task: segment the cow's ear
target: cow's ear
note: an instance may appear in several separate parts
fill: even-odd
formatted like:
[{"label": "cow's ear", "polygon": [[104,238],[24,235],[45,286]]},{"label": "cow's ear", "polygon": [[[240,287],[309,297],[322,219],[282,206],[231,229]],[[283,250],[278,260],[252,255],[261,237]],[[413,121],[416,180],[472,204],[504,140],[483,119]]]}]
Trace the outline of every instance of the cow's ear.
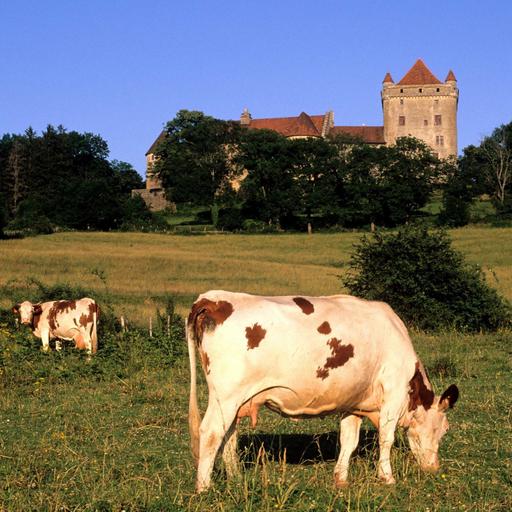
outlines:
[{"label": "cow's ear", "polygon": [[22,306],[18,303],[16,304],[12,307],[12,311],[14,314],[18,314],[19,312],[20,306]]},{"label": "cow's ear", "polygon": [[439,403],[439,410],[443,411],[449,408],[452,408],[458,399],[459,393],[458,387],[454,384],[452,384],[444,391],[440,398]]},{"label": "cow's ear", "polygon": [[41,315],[42,311],[42,308],[40,304],[37,304],[33,305],[33,314],[37,315]]}]

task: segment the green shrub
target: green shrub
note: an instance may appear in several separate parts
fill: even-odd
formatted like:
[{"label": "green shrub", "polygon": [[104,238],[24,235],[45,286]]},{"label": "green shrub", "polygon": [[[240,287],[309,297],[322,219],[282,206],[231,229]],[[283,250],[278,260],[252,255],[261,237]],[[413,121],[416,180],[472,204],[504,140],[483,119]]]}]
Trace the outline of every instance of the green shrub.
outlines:
[{"label": "green shrub", "polygon": [[384,235],[378,232],[374,234],[372,239],[363,238],[351,258],[349,275],[342,281],[352,294],[369,299],[384,301],[390,304],[407,323],[421,329],[434,330],[445,328],[455,328],[466,331],[491,331],[511,325],[511,305],[486,283],[482,270],[477,266],[468,265],[461,254],[451,248],[451,242],[444,231],[429,232],[425,227],[407,227],[393,234]]}]

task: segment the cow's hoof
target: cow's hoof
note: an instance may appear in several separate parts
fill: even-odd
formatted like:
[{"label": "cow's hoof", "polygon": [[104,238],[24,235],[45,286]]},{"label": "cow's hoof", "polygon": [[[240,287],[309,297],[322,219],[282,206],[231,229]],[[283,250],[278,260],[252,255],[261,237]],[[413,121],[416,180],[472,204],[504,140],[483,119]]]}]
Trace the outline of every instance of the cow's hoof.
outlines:
[{"label": "cow's hoof", "polygon": [[392,485],[396,484],[396,481],[394,477],[392,476],[381,476],[379,477],[382,483],[386,485]]},{"label": "cow's hoof", "polygon": [[338,489],[345,489],[349,487],[349,483],[348,480],[342,478],[336,475],[335,474],[334,479],[335,487]]}]

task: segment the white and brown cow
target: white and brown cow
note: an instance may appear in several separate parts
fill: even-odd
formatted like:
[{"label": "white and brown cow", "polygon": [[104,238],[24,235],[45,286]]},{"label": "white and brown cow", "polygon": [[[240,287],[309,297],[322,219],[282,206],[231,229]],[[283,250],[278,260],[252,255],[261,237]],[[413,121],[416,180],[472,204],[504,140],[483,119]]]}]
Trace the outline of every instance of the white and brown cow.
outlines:
[{"label": "white and brown cow", "polygon": [[86,350],[90,353],[95,353],[97,349],[97,322],[99,317],[100,309],[94,300],[90,298],[84,298],[77,300],[60,300],[34,304],[28,301],[16,304],[13,308],[13,312],[19,316],[22,324],[30,325],[34,336],[41,338],[43,350],[48,352],[50,339],[56,339],[56,349],[61,350],[60,340],[73,340],[76,348]]},{"label": "white and brown cow", "polygon": [[[445,413],[458,399],[458,388],[453,384],[440,396],[435,396],[423,366],[415,352],[403,322],[386,303],[368,301],[345,295],[322,297],[267,297],[221,291],[210,291],[199,296],[187,319],[187,335],[191,374],[189,417],[192,447],[198,470],[196,488],[201,491],[209,487],[215,457],[221,445],[228,476],[238,471],[236,426],[240,418],[248,416],[255,427],[259,408],[263,405],[287,417],[300,418],[333,414],[339,414],[341,448],[334,472],[336,486],[347,485],[349,458],[357,446],[362,418],[367,416],[378,429],[380,453],[378,471],[379,478],[390,485],[395,482],[390,463],[390,452],[397,424],[406,428],[411,449],[423,469],[433,471],[439,469],[438,452],[439,442],[449,428]],[[208,407],[202,422],[197,405],[195,350],[197,346],[209,391]]]}]

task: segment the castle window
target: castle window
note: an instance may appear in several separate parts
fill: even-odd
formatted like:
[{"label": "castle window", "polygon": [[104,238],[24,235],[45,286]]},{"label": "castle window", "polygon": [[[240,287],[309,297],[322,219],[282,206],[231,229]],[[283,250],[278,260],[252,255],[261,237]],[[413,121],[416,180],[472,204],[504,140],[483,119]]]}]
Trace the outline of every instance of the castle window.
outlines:
[{"label": "castle window", "polygon": [[403,99],[400,99],[400,104],[403,105],[404,103]]},{"label": "castle window", "polygon": [[405,116],[399,116],[399,123],[398,121],[399,126],[405,126]]},{"label": "castle window", "polygon": [[[437,87],[436,92],[440,92],[440,88],[438,88]],[[437,101],[437,100],[436,99],[436,101]]]},{"label": "castle window", "polygon": [[400,93],[403,93],[403,89],[400,89]]},{"label": "castle window", "polygon": [[428,120],[426,119],[424,119],[424,126],[428,126]]},{"label": "castle window", "polygon": [[419,92],[422,93],[422,88],[419,88]]},{"label": "castle window", "polygon": [[442,116],[440,115],[435,115],[434,118],[434,122],[435,126],[441,126],[442,124]]},{"label": "castle window", "polygon": [[436,138],[436,145],[440,146],[444,146],[444,136],[440,135],[437,135]]},{"label": "castle window", "polygon": [[437,107],[439,104],[439,100],[437,99],[434,100],[434,105]]}]

